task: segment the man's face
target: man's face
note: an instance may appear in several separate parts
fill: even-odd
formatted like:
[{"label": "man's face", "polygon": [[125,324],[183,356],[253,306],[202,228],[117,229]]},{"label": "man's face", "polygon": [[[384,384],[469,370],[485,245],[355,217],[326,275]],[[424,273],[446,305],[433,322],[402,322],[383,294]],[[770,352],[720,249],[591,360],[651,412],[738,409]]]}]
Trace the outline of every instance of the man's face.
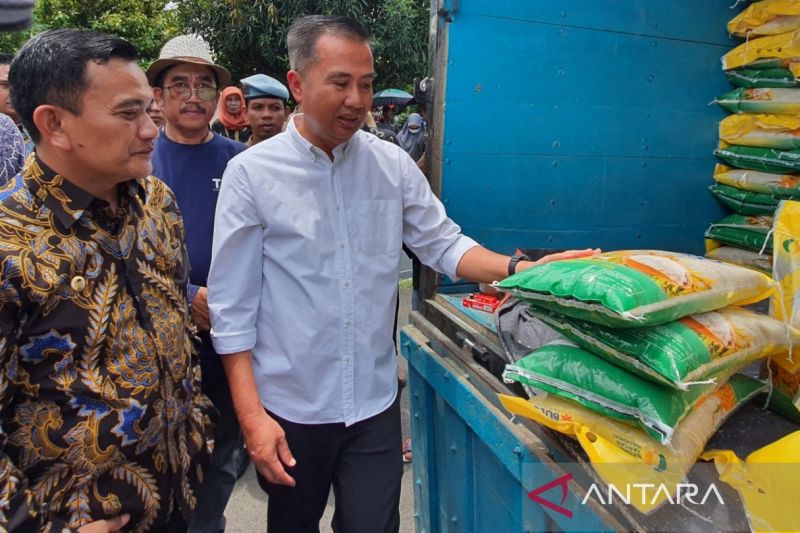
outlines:
[{"label": "man's face", "polygon": [[145,177],[152,172],[151,154],[153,150],[153,141],[157,135],[157,130],[146,110],[152,99],[152,91],[143,72],[135,62],[115,58],[104,64],[88,63],[86,72],[88,87],[81,97],[81,112],[78,116],[64,110],[61,123],[64,134],[69,142],[72,171],[81,173],[86,177],[111,183],[119,183],[129,179]]},{"label": "man's face", "polygon": [[305,68],[303,73],[290,70],[289,83],[296,100],[302,104],[303,117],[299,127],[302,134],[314,145],[328,152],[337,146],[348,141],[361,127],[371,106],[373,85],[375,75],[372,54],[368,44],[337,35],[323,35],[316,43],[317,60]]},{"label": "man's face", "polygon": [[154,89],[154,93],[158,104],[161,108],[167,124],[186,133],[206,131],[217,105],[218,97],[210,101],[206,101],[199,98],[196,91],[192,90],[191,96],[187,101],[173,96],[167,87],[178,86],[187,86],[194,89],[200,86],[216,86],[216,82],[213,72],[209,67],[193,64],[179,64],[169,68],[164,79],[163,85]]},{"label": "man's face", "polygon": [[8,76],[10,65],[6,64],[0,64],[0,113],[8,115],[16,122],[19,123],[19,118],[11,104],[9,87],[8,82]]},{"label": "man's face", "polygon": [[267,139],[281,132],[286,118],[283,100],[272,98],[258,98],[247,101],[246,116],[255,137],[261,140]]}]

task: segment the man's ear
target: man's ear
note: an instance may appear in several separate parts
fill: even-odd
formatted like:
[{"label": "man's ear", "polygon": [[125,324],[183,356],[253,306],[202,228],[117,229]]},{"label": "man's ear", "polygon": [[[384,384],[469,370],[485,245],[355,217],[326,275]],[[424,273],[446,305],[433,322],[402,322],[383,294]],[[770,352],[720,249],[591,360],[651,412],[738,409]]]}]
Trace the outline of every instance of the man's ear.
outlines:
[{"label": "man's ear", "polygon": [[292,94],[294,98],[298,103],[302,103],[302,96],[303,92],[302,87],[302,76],[298,71],[294,70],[290,70],[287,74],[287,80]]},{"label": "man's ear", "polygon": [[65,120],[67,113],[63,108],[48,104],[38,106],[34,111],[33,116],[33,121],[40,133],[42,140],[53,146],[63,150],[69,150],[72,146],[68,133],[65,128]]}]

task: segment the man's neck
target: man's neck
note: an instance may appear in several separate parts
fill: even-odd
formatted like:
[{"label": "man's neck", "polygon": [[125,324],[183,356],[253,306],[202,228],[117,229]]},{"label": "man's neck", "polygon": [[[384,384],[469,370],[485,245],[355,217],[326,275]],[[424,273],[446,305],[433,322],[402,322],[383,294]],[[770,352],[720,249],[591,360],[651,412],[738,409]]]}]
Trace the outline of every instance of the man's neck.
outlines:
[{"label": "man's neck", "polygon": [[167,122],[164,127],[164,131],[168,139],[180,144],[186,144],[190,145],[195,144],[201,144],[210,141],[213,135],[208,127],[197,130],[187,130],[176,127],[174,124]]},{"label": "man's neck", "polygon": [[50,150],[45,145],[39,145],[36,150],[36,157],[54,172],[62,177],[69,182],[99,199],[106,201],[112,209],[112,212],[116,212],[118,201],[117,193],[118,187],[118,183],[110,183],[102,179],[94,179],[84,173],[79,169],[70,168],[70,164],[59,154]]}]

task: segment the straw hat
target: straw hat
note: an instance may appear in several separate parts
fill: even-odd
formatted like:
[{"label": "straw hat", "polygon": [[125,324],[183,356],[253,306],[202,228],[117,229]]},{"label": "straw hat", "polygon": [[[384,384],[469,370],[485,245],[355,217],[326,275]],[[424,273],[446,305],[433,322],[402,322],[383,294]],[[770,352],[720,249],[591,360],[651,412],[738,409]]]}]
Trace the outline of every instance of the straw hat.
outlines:
[{"label": "straw hat", "polygon": [[160,73],[177,64],[196,64],[208,66],[216,73],[218,87],[223,88],[230,85],[231,79],[230,73],[224,67],[214,64],[208,44],[196,36],[182,35],[169,40],[162,48],[158,59],[152,63],[145,73],[151,86],[155,86],[156,81]]}]

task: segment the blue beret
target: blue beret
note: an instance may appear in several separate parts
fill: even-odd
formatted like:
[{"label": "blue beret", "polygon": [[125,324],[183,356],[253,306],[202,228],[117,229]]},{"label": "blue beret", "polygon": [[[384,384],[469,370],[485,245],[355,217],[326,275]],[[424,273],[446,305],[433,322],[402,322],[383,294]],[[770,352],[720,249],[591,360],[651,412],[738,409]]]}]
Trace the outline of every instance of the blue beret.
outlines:
[{"label": "blue beret", "polygon": [[243,86],[245,100],[249,100],[259,98],[277,98],[285,100],[289,98],[289,91],[281,82],[269,76],[262,74],[256,74],[240,80]]}]

